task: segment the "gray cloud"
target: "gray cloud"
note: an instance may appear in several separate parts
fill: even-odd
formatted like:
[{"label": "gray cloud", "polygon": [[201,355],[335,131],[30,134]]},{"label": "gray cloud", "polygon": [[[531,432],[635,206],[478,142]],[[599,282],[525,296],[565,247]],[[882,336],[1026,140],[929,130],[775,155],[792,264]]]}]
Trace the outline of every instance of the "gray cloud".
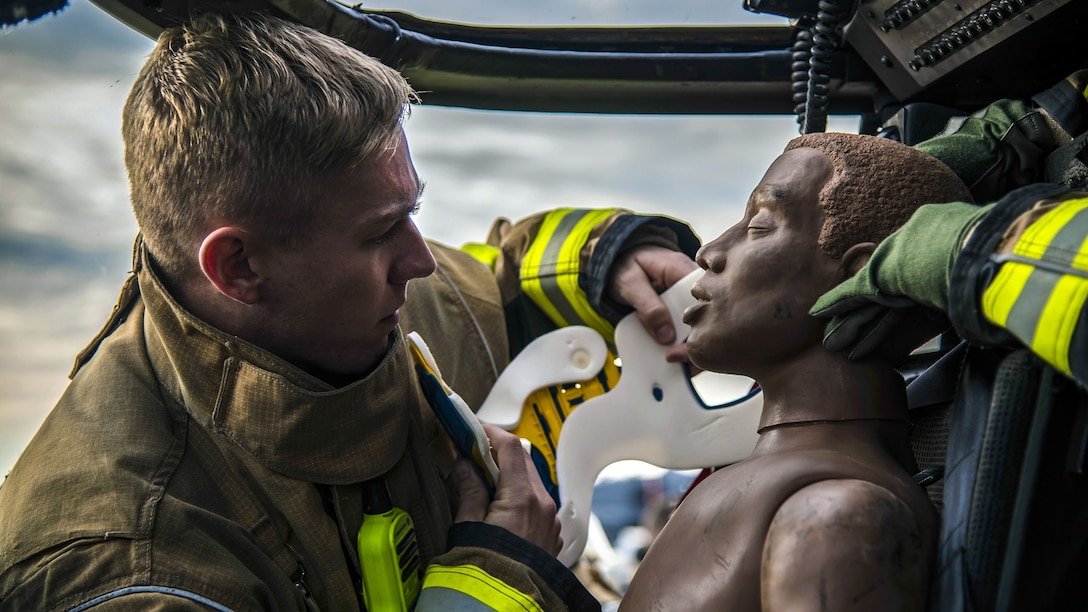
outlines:
[{"label": "gray cloud", "polygon": [[150,47],[150,40],[124,26],[86,0],[71,0],[68,7],[57,13],[44,16],[32,22],[24,22],[13,27],[0,28],[0,55],[28,57],[50,65],[62,72],[80,72],[84,74],[114,74],[118,65],[134,54],[145,54]]},{"label": "gray cloud", "polygon": [[[666,214],[688,220],[703,237],[713,237],[739,217],[748,195],[767,166],[796,133],[796,125],[791,117],[651,117],[508,113],[425,107],[416,109],[406,126],[416,166],[428,186],[418,223],[426,234],[452,244],[483,239],[488,221],[498,214],[515,219],[552,206],[618,206],[640,211]],[[853,129],[853,123],[839,119],[832,126],[837,129]]]}]

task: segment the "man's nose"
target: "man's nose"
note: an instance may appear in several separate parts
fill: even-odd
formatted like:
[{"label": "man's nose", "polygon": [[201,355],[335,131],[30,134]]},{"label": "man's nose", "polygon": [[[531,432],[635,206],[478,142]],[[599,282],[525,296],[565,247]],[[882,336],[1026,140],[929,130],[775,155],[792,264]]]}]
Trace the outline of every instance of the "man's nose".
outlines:
[{"label": "man's nose", "polygon": [[404,254],[394,267],[391,280],[396,283],[404,283],[412,279],[426,277],[433,273],[436,268],[436,262],[430,250],[412,219],[408,219],[409,226],[404,246]]}]

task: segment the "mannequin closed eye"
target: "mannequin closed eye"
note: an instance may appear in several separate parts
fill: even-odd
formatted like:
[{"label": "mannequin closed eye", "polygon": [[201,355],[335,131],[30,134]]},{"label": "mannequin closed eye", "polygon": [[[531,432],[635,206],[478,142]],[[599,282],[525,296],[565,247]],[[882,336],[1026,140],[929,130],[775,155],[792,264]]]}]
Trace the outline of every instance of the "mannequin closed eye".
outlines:
[{"label": "mannequin closed eye", "polygon": [[759,211],[749,222],[747,228],[749,235],[764,233],[774,229],[777,224],[774,214],[769,210],[765,208]]}]

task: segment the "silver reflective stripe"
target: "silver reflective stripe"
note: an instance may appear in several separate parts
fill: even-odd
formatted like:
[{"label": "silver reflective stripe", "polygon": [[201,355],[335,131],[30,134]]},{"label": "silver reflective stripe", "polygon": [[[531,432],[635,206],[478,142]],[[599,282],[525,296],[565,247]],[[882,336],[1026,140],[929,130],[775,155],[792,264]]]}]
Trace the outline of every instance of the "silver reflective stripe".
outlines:
[{"label": "silver reflective stripe", "polygon": [[156,593],[170,595],[190,600],[199,603],[219,612],[234,612],[229,608],[195,593],[175,588],[160,586],[149,585],[145,586],[134,586],[122,588],[102,595],[69,609],[69,612],[81,612],[98,605],[126,595],[146,593]]},{"label": "silver reflective stripe", "polygon": [[1041,259],[1035,259],[1011,253],[1004,253],[992,255],[991,260],[999,264],[1007,262],[1023,263],[1034,267],[1040,269],[1059,274],[1088,278],[1088,270],[1082,270],[1050,261]]}]

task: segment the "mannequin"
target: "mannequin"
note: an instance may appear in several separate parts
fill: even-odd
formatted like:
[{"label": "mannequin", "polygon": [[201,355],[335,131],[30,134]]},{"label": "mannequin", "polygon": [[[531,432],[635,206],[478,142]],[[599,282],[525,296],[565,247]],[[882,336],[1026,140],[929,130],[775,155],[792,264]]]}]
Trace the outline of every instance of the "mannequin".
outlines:
[{"label": "mannequin", "polygon": [[821,347],[825,322],[806,314],[819,296],[863,267],[879,241],[908,219],[919,205],[930,202],[971,201],[967,187],[939,160],[887,139],[847,134],[811,134],[792,140],[751,194],[742,220],[700,250],[696,260],[706,272],[691,290],[698,302],[683,315],[692,328],[686,347],[691,362],[704,369],[750,376],[762,386],[765,399],[757,443],[750,458],[714,472],[688,495],[648,551],[623,600],[620,610],[924,610],[938,518],[926,492],[911,479],[917,470],[909,443],[910,429],[902,376],[880,357],[853,361]]}]

